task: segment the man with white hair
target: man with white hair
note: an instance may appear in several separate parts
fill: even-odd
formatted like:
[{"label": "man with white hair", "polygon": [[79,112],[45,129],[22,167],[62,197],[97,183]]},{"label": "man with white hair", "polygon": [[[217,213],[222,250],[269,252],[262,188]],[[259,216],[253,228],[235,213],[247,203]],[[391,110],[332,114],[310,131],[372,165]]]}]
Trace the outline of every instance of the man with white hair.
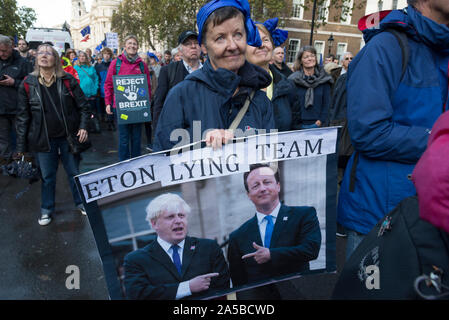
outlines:
[{"label": "man with white hair", "polygon": [[341,56],[340,60],[340,64],[342,67],[342,69],[340,75],[345,74],[348,70],[349,65],[353,58],[353,54],[350,52],[346,52]]},{"label": "man with white hair", "polygon": [[125,272],[125,286],[128,299],[157,299],[170,300],[186,298],[194,298],[211,294],[216,291],[228,289],[230,285],[229,271],[222,250],[214,240],[191,237],[187,236],[188,228],[188,216],[191,210],[188,204],[179,196],[175,194],[167,193],[154,198],[146,208],[147,215],[146,219],[157,234],[157,239],[145,247],[128,254],[125,258],[124,266]]}]

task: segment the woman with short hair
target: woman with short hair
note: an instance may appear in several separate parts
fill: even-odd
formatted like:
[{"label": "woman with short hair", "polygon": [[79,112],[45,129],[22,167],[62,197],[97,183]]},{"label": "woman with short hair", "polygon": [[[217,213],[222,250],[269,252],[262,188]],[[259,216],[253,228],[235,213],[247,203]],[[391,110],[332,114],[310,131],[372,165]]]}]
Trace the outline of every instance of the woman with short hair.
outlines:
[{"label": "woman with short hair", "polygon": [[[246,62],[245,55],[247,44],[260,46],[261,41],[253,22],[250,18],[250,9],[247,1],[216,0],[208,3],[199,10],[197,18],[199,34],[198,39],[203,51],[208,57],[203,67],[187,76],[183,82],[172,88],[164,104],[157,126],[155,137],[155,150],[170,150],[176,145],[181,145],[202,140],[205,134],[206,144],[216,148],[234,138],[235,131],[229,129],[233,123],[246,134],[254,134],[260,129],[269,130],[275,128],[272,106],[270,101],[261,89],[267,87],[271,81],[269,74],[261,68]],[[241,112],[242,117],[240,121],[234,122],[247,100],[249,104],[247,112]],[[202,133],[200,138],[193,135],[193,131]],[[193,129],[197,125],[201,127]]]},{"label": "woman with short hair", "polygon": [[293,129],[302,129],[323,127],[327,125],[328,111],[330,106],[331,96],[331,87],[333,80],[331,76],[325,72],[325,70],[317,64],[317,53],[314,47],[310,46],[305,46],[300,51],[297,56],[294,67],[295,72],[287,78],[294,82],[297,88],[296,92],[297,102],[292,110],[293,120]]},{"label": "woman with short hair", "polygon": [[[113,76],[118,75],[132,75],[145,73],[148,85],[148,92],[151,101],[151,84],[150,73],[147,64],[139,57],[138,52],[139,44],[136,36],[130,35],[124,38],[125,45],[123,53],[111,62],[108,72],[104,87],[105,91],[105,95],[106,113],[112,115],[114,110],[116,109],[113,85]],[[136,123],[134,124],[122,124],[118,125],[119,139],[119,161],[123,161],[128,159],[137,157],[141,155],[141,139],[142,123]],[[120,66],[117,74],[117,64],[120,59]]]}]

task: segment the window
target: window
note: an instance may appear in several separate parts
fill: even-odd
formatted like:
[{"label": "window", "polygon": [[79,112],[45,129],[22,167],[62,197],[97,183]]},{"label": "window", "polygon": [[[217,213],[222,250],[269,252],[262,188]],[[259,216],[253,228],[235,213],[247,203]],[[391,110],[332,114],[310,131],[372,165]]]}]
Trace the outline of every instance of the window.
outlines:
[{"label": "window", "polygon": [[338,43],[337,46],[336,57],[340,62],[340,59],[345,52],[347,52],[347,43]]},{"label": "window", "polygon": [[287,55],[287,63],[294,63],[296,59],[296,57],[300,47],[300,40],[298,39],[290,39],[289,42],[288,50]]},{"label": "window", "polygon": [[317,10],[318,12],[318,20],[324,21],[328,21],[328,17],[329,9],[328,11],[329,4],[329,0],[323,0],[318,6]]},{"label": "window", "polygon": [[383,9],[383,2],[384,1],[380,0],[378,2],[378,11],[382,11]]},{"label": "window", "polygon": [[398,8],[398,0],[393,0],[392,9],[395,10]]},{"label": "window", "polygon": [[322,62],[324,59],[323,60],[325,46],[325,42],[323,41],[316,40],[314,43],[314,46],[317,52],[317,62],[318,64]]},{"label": "window", "polygon": [[303,9],[302,4],[303,6],[303,0],[293,0],[292,13],[292,17],[302,19],[303,17]]},{"label": "window", "polygon": [[340,18],[340,22],[345,24],[349,24],[351,23],[352,13],[352,9],[354,1],[355,0],[343,0],[343,5]]}]

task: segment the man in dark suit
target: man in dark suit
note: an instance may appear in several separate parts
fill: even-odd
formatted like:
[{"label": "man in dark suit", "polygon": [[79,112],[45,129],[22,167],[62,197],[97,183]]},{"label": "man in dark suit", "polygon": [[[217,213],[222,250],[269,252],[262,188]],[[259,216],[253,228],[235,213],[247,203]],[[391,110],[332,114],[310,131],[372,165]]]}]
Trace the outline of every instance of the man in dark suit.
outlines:
[{"label": "man in dark suit", "polygon": [[[279,198],[280,186],[278,170],[273,170],[268,164],[257,164],[250,166],[250,171],[244,174],[244,183],[247,194],[256,207],[256,215],[230,234],[229,240],[228,257],[233,287],[262,282],[263,281],[309,270],[309,261],[316,259],[320,250],[321,240],[320,228],[315,209],[311,207],[289,207],[281,204]],[[251,290],[251,295],[245,295],[245,298],[258,299],[280,299],[281,297],[275,285],[270,285]]]},{"label": "man in dark suit", "polygon": [[161,68],[158,80],[158,86],[155,95],[153,110],[153,128],[156,129],[158,119],[162,110],[165,100],[170,89],[185,79],[185,77],[194,71],[202,67],[200,60],[201,49],[198,43],[198,35],[195,31],[185,31],[178,37],[178,47],[182,54],[182,61],[173,62]]},{"label": "man in dark suit", "polygon": [[126,295],[128,299],[157,299],[170,300],[188,298],[196,298],[200,296],[211,295],[217,291],[229,288],[229,271],[222,251],[214,240],[196,238],[187,236],[187,217],[190,212],[190,208],[184,200],[177,195],[168,193],[157,197],[146,207],[147,219],[157,234],[157,239],[145,247],[130,253],[126,256],[124,262]]}]

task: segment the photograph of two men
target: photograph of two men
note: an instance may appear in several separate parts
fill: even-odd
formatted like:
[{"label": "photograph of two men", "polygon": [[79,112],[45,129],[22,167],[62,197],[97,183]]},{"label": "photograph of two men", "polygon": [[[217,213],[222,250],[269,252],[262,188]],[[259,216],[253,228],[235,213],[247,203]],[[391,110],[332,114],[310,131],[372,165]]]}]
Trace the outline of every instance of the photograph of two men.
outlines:
[{"label": "photograph of two men", "polygon": [[335,272],[335,214],[337,185],[332,182],[336,180],[336,153],[337,128],[324,128],[253,136],[239,139],[217,151],[210,148],[195,148],[150,154],[77,176],[78,187],[82,192],[101,259],[111,297],[135,300],[199,300],[203,299],[238,300],[272,300],[295,299],[295,279],[316,273]]}]

